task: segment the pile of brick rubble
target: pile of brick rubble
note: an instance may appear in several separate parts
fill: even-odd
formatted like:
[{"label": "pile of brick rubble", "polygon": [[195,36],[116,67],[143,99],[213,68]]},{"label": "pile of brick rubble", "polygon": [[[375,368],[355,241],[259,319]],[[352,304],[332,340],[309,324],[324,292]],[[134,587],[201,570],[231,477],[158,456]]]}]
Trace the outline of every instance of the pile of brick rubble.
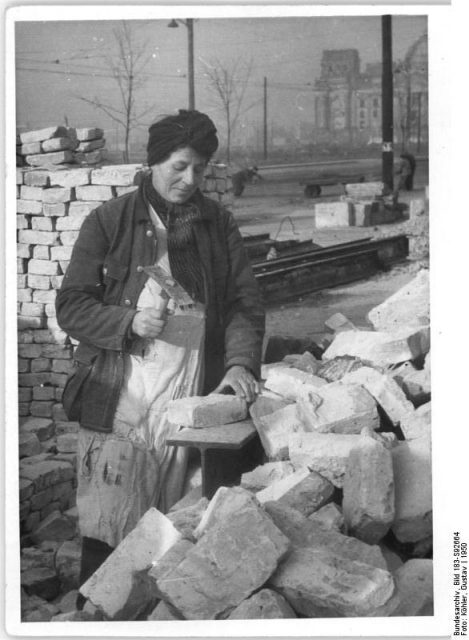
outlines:
[{"label": "pile of brick rubble", "polygon": [[148,620],[293,618],[432,615],[433,607],[432,535],[428,273],[424,270],[410,283],[368,314],[375,331],[358,329],[339,314],[327,323],[335,333],[320,359],[307,352],[287,355],[283,360],[263,365],[263,391],[249,410],[242,399],[227,396],[177,400],[169,409],[172,419],[193,428],[242,420],[250,413],[266,453],[266,462],[243,476],[239,487],[221,487],[210,502],[194,490],[165,515],[151,508],[95,574],[80,588],[87,601],[83,612],[74,611],[78,569],[78,537],[70,530],[51,527],[22,552],[23,620]]}]

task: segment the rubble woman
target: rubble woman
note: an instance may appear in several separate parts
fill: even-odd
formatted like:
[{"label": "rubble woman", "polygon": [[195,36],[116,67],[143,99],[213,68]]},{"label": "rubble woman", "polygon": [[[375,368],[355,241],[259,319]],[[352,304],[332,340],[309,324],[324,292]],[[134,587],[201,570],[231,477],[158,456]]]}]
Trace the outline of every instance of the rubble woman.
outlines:
[{"label": "rubble woman", "polygon": [[[265,314],[260,304],[258,288],[243,247],[242,238],[230,212],[216,202],[203,196],[200,190],[206,166],[218,145],[215,126],[209,117],[197,111],[180,111],[156,122],[150,127],[147,149],[149,172],[136,191],[106,202],[89,214],[82,226],[56,303],[59,326],[79,343],[74,355],[75,369],[64,390],[63,403],[70,419],[79,421],[77,509],[83,545],[80,585],[91,575],[151,506],[166,512],[182,495],[187,462],[186,448],[169,447],[164,442],[176,427],[166,421],[167,402],[180,397],[227,391],[253,401],[257,392]],[[147,275],[145,268],[154,264],[191,298],[191,304],[179,306],[160,283]]]}]

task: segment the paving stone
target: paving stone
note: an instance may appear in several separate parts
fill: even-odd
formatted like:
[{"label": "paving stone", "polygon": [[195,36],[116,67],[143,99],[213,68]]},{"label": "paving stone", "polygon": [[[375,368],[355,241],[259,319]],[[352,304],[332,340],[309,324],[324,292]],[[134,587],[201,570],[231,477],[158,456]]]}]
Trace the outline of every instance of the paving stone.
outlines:
[{"label": "paving stone", "polygon": [[433,598],[433,561],[430,559],[410,559],[394,572],[394,578],[400,598],[400,603],[397,609],[390,615],[397,616],[434,616]]},{"label": "paving stone", "polygon": [[55,567],[61,583],[62,589],[69,590],[78,588],[81,562],[81,543],[75,539],[66,541],[58,548],[55,558]]},{"label": "paving stone", "polygon": [[326,384],[325,380],[314,375],[294,368],[286,368],[281,366],[277,368],[271,368],[268,373],[265,383],[266,388],[288,399],[295,401],[299,399],[308,399],[311,393],[315,393]]},{"label": "paving stone", "polygon": [[272,501],[277,501],[285,504],[297,510],[304,515],[308,516],[331,500],[334,493],[334,485],[316,472],[311,472],[307,469],[300,469],[293,474],[283,479],[277,481],[256,494],[257,500],[262,504]]},{"label": "paving stone", "polygon": [[129,164],[127,165],[114,165],[102,167],[99,169],[94,169],[91,178],[92,184],[98,185],[121,186],[129,186],[135,184],[136,176],[143,170],[143,165],[139,164]]},{"label": "paving stone", "polygon": [[[40,442],[45,441],[54,435],[54,424],[52,420],[48,418],[32,417],[26,420],[20,427],[20,433],[27,434],[34,433]],[[42,374],[37,374],[38,380],[43,380],[40,376]],[[32,384],[29,386],[37,386]]]},{"label": "paving stone", "polygon": [[76,532],[72,523],[58,511],[54,511],[46,517],[32,533],[31,538],[36,544],[46,540],[64,541],[73,538]]},{"label": "paving stone", "polygon": [[330,502],[308,516],[308,519],[312,521],[320,524],[330,529],[332,529],[342,533],[345,531],[345,522],[343,514],[341,510],[337,504]]},{"label": "paving stone", "polygon": [[37,595],[47,600],[52,600],[59,594],[60,588],[60,583],[58,578],[54,569],[43,567],[36,567],[22,572],[21,577],[21,585],[29,595]]},{"label": "paving stone", "polygon": [[363,428],[377,429],[379,425],[379,418],[376,403],[371,394],[359,384],[347,384],[340,382],[325,385],[315,393],[310,395],[307,401],[300,399],[297,403],[297,413],[299,418],[304,425],[306,431],[311,431],[325,433],[360,433]]},{"label": "paving stone", "polygon": [[305,426],[298,416],[296,404],[289,404],[271,413],[260,415],[264,410],[268,410],[268,406],[267,401],[263,399],[261,404],[258,399],[250,408],[250,413],[267,457],[270,461],[279,460],[284,460],[288,458],[288,445],[290,436],[292,433],[305,431]]},{"label": "paving stone", "polygon": [[268,583],[278,592],[282,594],[297,613],[310,617],[375,617],[389,614],[397,605],[394,597],[395,586],[392,576],[388,571],[363,563],[336,556],[323,549],[297,548],[288,556]]},{"label": "paving stone", "polygon": [[20,501],[24,501],[31,497],[34,492],[34,483],[30,480],[20,477],[19,482],[19,495]]},{"label": "paving stone", "polygon": [[431,446],[429,438],[421,438],[400,443],[392,450],[395,486],[395,517],[392,530],[397,539],[401,542],[417,542],[432,535],[432,483],[431,460]]},{"label": "paving stone", "polygon": [[342,379],[344,375],[363,366],[363,363],[360,359],[349,356],[342,356],[340,357],[336,357],[326,361],[323,361],[317,373],[318,376],[323,378],[329,382],[335,382]]},{"label": "paving stone", "polygon": [[408,361],[424,355],[428,352],[430,342],[430,334],[429,327],[420,327],[402,328],[393,332],[375,331],[343,331],[336,335],[333,341],[324,354],[324,360],[345,355],[357,357],[374,365],[383,366]]},{"label": "paving stone", "polygon": [[186,619],[216,619],[231,608],[235,607],[265,583],[289,549],[288,539],[279,531],[264,511],[251,500],[245,506],[230,514],[215,526],[210,526],[194,547],[188,551],[183,561],[172,571],[157,582],[158,589],[164,600],[170,604]]},{"label": "paving stone", "polygon": [[342,508],[347,527],[351,534],[361,540],[370,544],[378,543],[388,531],[394,519],[394,484],[392,458],[391,451],[375,439],[362,435],[354,448],[350,451],[344,479]]},{"label": "paving stone", "polygon": [[332,482],[337,487],[342,488],[348,457],[352,449],[361,437],[357,434],[311,433],[292,433],[288,439],[288,446],[289,458],[296,468],[307,467],[312,471],[316,471]]},{"label": "paving stone", "polygon": [[19,457],[22,458],[32,456],[37,454],[41,452],[41,445],[39,440],[34,432],[24,432],[19,434]]},{"label": "paving stone", "polygon": [[406,440],[414,440],[421,437],[429,439],[431,436],[431,402],[424,404],[417,408],[413,414],[410,414],[403,419],[400,426]]},{"label": "paving stone", "polygon": [[228,619],[238,619],[242,620],[257,619],[270,619],[295,618],[297,617],[294,611],[285,599],[279,594],[269,589],[262,589],[244,601],[229,614]]},{"label": "paving stone", "polygon": [[274,462],[269,462],[257,467],[252,471],[242,474],[240,484],[245,489],[254,492],[260,491],[275,482],[292,475],[295,471],[295,467],[288,461],[278,461]]},{"label": "paving stone", "polygon": [[367,317],[377,331],[393,331],[403,326],[412,327],[427,326],[430,322],[430,288],[429,273],[428,269],[424,269],[419,272],[415,278],[379,305],[375,307],[369,312]]},{"label": "paving stone", "polygon": [[133,620],[155,599],[154,583],[147,574],[149,568],[174,544],[180,539],[181,535],[175,528],[169,519],[154,508],[147,511],[134,528],[122,541],[95,573],[80,587],[80,592],[110,620]]},{"label": "paving stone", "polygon": [[41,142],[48,139],[55,137],[67,136],[68,134],[67,129],[63,126],[57,126],[45,128],[38,130],[29,131],[20,133],[21,144],[26,144],[36,142]]},{"label": "paving stone", "polygon": [[346,227],[353,226],[354,222],[353,209],[350,202],[343,202],[338,201],[334,202],[326,202],[316,203],[314,206],[315,228],[338,227]]},{"label": "paving stone", "polygon": [[402,379],[402,390],[412,403],[413,405],[417,407],[428,402],[431,397],[431,374],[429,369],[421,369],[409,373]]},{"label": "paving stone", "polygon": [[240,397],[222,394],[212,394],[203,397],[199,396],[188,397],[175,400],[169,402],[167,408],[167,417],[170,423],[194,428],[215,427],[244,420],[248,416],[247,405],[246,401]]}]

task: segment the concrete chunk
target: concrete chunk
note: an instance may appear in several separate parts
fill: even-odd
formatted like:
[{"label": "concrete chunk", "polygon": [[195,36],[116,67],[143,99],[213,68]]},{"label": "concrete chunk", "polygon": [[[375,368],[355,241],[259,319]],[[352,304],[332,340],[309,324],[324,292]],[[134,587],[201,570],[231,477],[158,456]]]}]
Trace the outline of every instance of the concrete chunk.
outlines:
[{"label": "concrete chunk", "polygon": [[417,542],[432,535],[432,484],[431,461],[431,445],[428,438],[420,438],[413,440],[399,443],[392,451],[395,486],[395,517],[392,530],[399,542]]},{"label": "concrete chunk", "polygon": [[232,620],[235,619],[245,620],[252,619],[267,619],[296,618],[297,616],[286,600],[279,594],[269,589],[263,589],[244,601],[232,611],[228,618]]},{"label": "concrete chunk", "polygon": [[362,563],[344,558],[339,558],[323,549],[302,548],[294,550],[282,564],[269,582],[275,590],[281,593],[298,613],[310,617],[355,617],[359,616],[370,617],[383,615],[383,608],[393,600],[395,585],[391,574],[387,571]]},{"label": "concrete chunk", "polygon": [[349,454],[343,486],[343,514],[349,531],[357,538],[371,544],[377,543],[388,531],[394,519],[394,485],[392,459],[391,451],[373,438],[363,435]]},{"label": "concrete chunk", "polygon": [[222,394],[211,394],[207,396],[195,396],[183,398],[168,402],[167,417],[171,423],[194,428],[214,427],[244,420],[248,414],[246,401],[240,397]]},{"label": "concrete chunk", "polygon": [[396,610],[391,614],[394,616],[431,616],[434,614],[433,603],[433,561],[430,559],[410,559],[394,572],[394,578],[400,598],[400,603]]},{"label": "concrete chunk", "polygon": [[181,535],[175,528],[169,519],[152,507],[144,515],[137,524],[92,576],[80,587],[80,592],[87,598],[110,620],[133,620],[155,598],[153,581],[146,575],[151,565],[164,555],[168,549],[180,539]]},{"label": "concrete chunk", "polygon": [[256,494],[257,500],[262,504],[271,501],[277,501],[297,510],[304,515],[308,516],[332,499],[334,492],[334,485],[319,474],[315,472],[311,472],[307,469],[301,469],[283,479],[277,481]]},{"label": "concrete chunk", "polygon": [[268,371],[265,383],[266,388],[288,399],[295,401],[301,398],[308,399],[311,393],[315,392],[326,384],[326,381],[312,374],[301,371],[295,368],[288,368],[281,366],[276,368],[272,368]]},{"label": "concrete chunk", "polygon": [[392,331],[404,326],[412,327],[427,326],[430,321],[430,288],[429,273],[428,268],[420,271],[414,279],[368,313],[368,318],[376,330],[381,331]]},{"label": "concrete chunk", "polygon": [[252,471],[242,474],[240,485],[245,489],[254,492],[260,491],[275,482],[283,479],[291,475],[295,472],[294,466],[288,461],[277,461],[275,462],[269,462],[257,467]]},{"label": "concrete chunk", "polygon": [[297,405],[298,416],[304,425],[306,431],[312,431],[324,433],[360,433],[363,428],[377,429],[379,425],[379,418],[375,401],[369,392],[358,384],[344,384],[340,381],[323,386],[317,393],[310,394],[309,400],[298,400]]},{"label": "concrete chunk", "polygon": [[362,385],[373,397],[393,424],[397,426],[408,413],[413,413],[414,409],[412,403],[408,401],[404,393],[395,380],[390,376],[382,373],[370,367],[363,367],[344,376],[341,382]]},{"label": "concrete chunk", "polygon": [[288,439],[288,446],[289,458],[296,468],[304,466],[319,473],[338,487],[342,488],[347,461],[351,450],[358,442],[360,436],[356,434],[309,433],[308,433],[292,433]]},{"label": "concrete chunk", "polygon": [[414,359],[427,353],[430,345],[430,333],[429,326],[417,328],[403,328],[394,332],[372,331],[343,331],[336,335],[332,343],[324,353],[324,359],[329,359],[339,356],[354,356],[375,365],[381,366],[403,362]]},{"label": "concrete chunk", "polygon": [[221,617],[223,613],[237,606],[265,583],[275,570],[279,562],[287,553],[289,545],[288,539],[281,533],[262,509],[251,499],[242,507],[226,517],[224,521],[208,528],[200,540],[186,555],[184,560],[171,572],[157,581],[158,589],[163,599],[170,604],[186,619],[215,619]]}]

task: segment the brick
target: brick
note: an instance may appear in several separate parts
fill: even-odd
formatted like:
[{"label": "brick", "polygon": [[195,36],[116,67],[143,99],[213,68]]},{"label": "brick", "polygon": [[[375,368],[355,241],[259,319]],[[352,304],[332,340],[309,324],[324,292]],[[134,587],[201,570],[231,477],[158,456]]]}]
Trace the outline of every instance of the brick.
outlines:
[{"label": "brick", "polygon": [[42,195],[44,190],[42,187],[23,185],[20,191],[20,198],[24,200],[35,200],[41,202],[42,200]]},{"label": "brick", "polygon": [[305,430],[304,425],[298,417],[297,408],[295,404],[289,404],[271,413],[261,414],[262,409],[260,409],[257,399],[250,409],[251,415],[266,455],[269,460],[284,460],[288,458],[288,447],[289,437],[291,433]]},{"label": "brick", "polygon": [[30,186],[41,187],[45,187],[49,186],[49,172],[41,170],[30,170],[24,172],[24,184]]},{"label": "brick", "polygon": [[24,274],[17,274],[17,288],[19,289],[23,289],[27,288],[27,276]]},{"label": "brick", "polygon": [[104,134],[104,130],[94,127],[96,128],[76,128],[76,136],[77,140],[81,141],[85,141],[97,139],[102,138]]},{"label": "brick", "polygon": [[23,170],[21,168],[17,168],[16,171],[16,184],[18,185],[22,185],[24,180],[23,174]]},{"label": "brick", "polygon": [[20,477],[30,480],[34,483],[35,492],[41,491],[53,485],[70,480],[74,477],[74,472],[72,466],[68,462],[48,459],[32,465],[23,466],[20,470]]},{"label": "brick", "polygon": [[51,248],[51,259],[56,261],[65,260],[70,260],[71,255],[73,247],[69,246],[65,247],[66,246],[56,246]]},{"label": "brick", "polygon": [[55,400],[55,388],[52,386],[39,386],[37,387],[33,387],[32,392],[32,398],[35,400],[40,401]]},{"label": "brick", "polygon": [[72,356],[72,351],[70,346],[57,345],[51,344],[43,344],[41,347],[41,356],[45,357],[57,359],[70,359]]},{"label": "brick", "polygon": [[99,139],[80,142],[77,148],[78,152],[86,153],[91,152],[104,147],[105,145],[105,140],[103,138]]},{"label": "brick", "polygon": [[155,608],[147,618],[148,621],[164,621],[183,620],[182,616],[177,613],[174,608],[169,605],[162,600],[161,599]]},{"label": "brick", "polygon": [[304,515],[308,516],[331,500],[335,489],[331,482],[330,482],[315,472],[311,472],[307,469],[299,469],[295,473],[273,483],[256,494],[257,500],[262,504],[271,501],[277,501],[297,510]]},{"label": "brick", "polygon": [[38,385],[49,383],[50,381],[50,373],[26,373],[18,375],[19,384],[20,386],[29,387],[40,386]]},{"label": "brick", "polygon": [[117,186],[115,187],[116,193],[116,197],[122,196],[137,190],[139,186],[127,186],[125,187],[121,186]]},{"label": "brick", "polygon": [[343,513],[337,504],[331,502],[321,507],[310,515],[308,516],[308,520],[314,523],[317,523],[327,529],[331,529],[341,533],[345,532],[345,523]]},{"label": "brick", "polygon": [[22,144],[25,144],[33,142],[41,142],[50,138],[63,136],[67,136],[67,129],[63,126],[56,126],[42,129],[20,133],[20,139]]},{"label": "brick", "polygon": [[33,396],[33,390],[29,387],[19,387],[18,390],[18,398],[19,402],[26,402],[26,403],[31,401]]},{"label": "brick", "polygon": [[315,204],[314,208],[315,224],[315,228],[336,227],[346,227],[353,226],[354,222],[352,206],[350,202],[324,202]]},{"label": "brick", "polygon": [[265,387],[273,392],[292,400],[297,400],[300,398],[308,399],[311,393],[315,392],[323,386],[327,384],[326,381],[312,374],[292,368],[279,367],[277,368],[271,368],[268,373],[265,383]]},{"label": "brick", "polygon": [[233,620],[234,619],[244,620],[253,619],[267,619],[296,618],[296,614],[286,600],[279,594],[269,589],[262,589],[244,601],[230,613],[227,619]]},{"label": "brick", "polygon": [[35,433],[31,432],[24,432],[19,434],[19,457],[22,458],[31,456],[37,454],[41,452],[41,446],[40,442]]},{"label": "brick", "polygon": [[360,227],[372,226],[379,223],[376,219],[382,212],[383,207],[381,203],[376,201],[371,202],[353,202],[354,222],[355,226]]},{"label": "brick", "polygon": [[413,413],[414,408],[411,402],[408,401],[404,393],[397,383],[389,375],[383,374],[376,370],[370,367],[363,367],[347,374],[342,378],[341,382],[361,385],[371,394],[393,425],[398,425],[408,412]]},{"label": "brick", "polygon": [[43,190],[42,197],[44,203],[52,204],[63,203],[69,202],[75,199],[75,192],[73,188],[57,187],[50,187],[50,188]]},{"label": "brick", "polygon": [[336,335],[332,343],[324,353],[323,358],[327,360],[339,356],[352,356],[368,361],[373,365],[382,366],[404,362],[426,354],[429,348],[430,334],[429,327],[410,328],[404,327],[398,331],[391,332],[375,331],[343,331]]},{"label": "brick", "polygon": [[39,511],[49,504],[53,500],[53,496],[52,487],[48,487],[48,488],[42,491],[36,492],[31,498],[31,509],[34,511]]},{"label": "brick", "polygon": [[34,484],[31,480],[24,478],[19,478],[19,497],[20,501],[24,501],[31,497],[34,493]]},{"label": "brick", "polygon": [[222,394],[215,394],[213,393],[208,396],[194,396],[171,401],[167,405],[167,419],[174,424],[195,428],[214,427],[241,421],[247,417],[247,405],[245,400],[239,397]]},{"label": "brick", "polygon": [[406,416],[401,422],[400,427],[406,440],[414,440],[421,437],[430,438],[431,432],[431,403],[429,402],[419,407],[419,408],[413,413]]},{"label": "brick", "polygon": [[55,304],[51,303],[49,303],[45,305],[45,313],[48,318],[51,317],[56,317],[56,313]]},{"label": "brick", "polygon": [[430,559],[411,559],[406,562],[394,572],[394,578],[396,585],[397,591],[400,597],[400,602],[398,608],[391,614],[394,616],[434,616],[433,597],[433,561]]},{"label": "brick", "polygon": [[33,293],[33,301],[38,303],[45,304],[55,303],[56,295],[56,291],[51,289],[47,290],[35,290]]},{"label": "brick", "polygon": [[19,344],[18,347],[18,355],[23,358],[36,358],[40,357],[41,353],[41,348],[39,345],[29,344]]},{"label": "brick", "polygon": [[19,214],[42,214],[42,202],[34,200],[30,200],[16,199],[16,212]]},{"label": "brick", "polygon": [[34,342],[40,344],[45,344],[54,343],[54,337],[50,331],[48,330],[39,330],[34,332]]},{"label": "brick", "polygon": [[[20,315],[22,316],[18,316],[17,321],[18,330],[21,331],[25,329],[40,329],[45,327],[45,318],[38,316],[26,316]],[[21,304],[26,304],[25,302]]]},{"label": "brick", "polygon": [[50,247],[45,245],[37,245],[34,247],[33,254],[33,258],[43,260],[50,260]]},{"label": "brick", "polygon": [[70,421],[59,421],[55,423],[55,427],[57,436],[65,434],[78,434],[80,426],[78,422]]},{"label": "brick", "polygon": [[68,518],[67,518],[58,511],[54,511],[48,515],[32,533],[31,537],[34,543],[38,544],[45,540],[58,541],[70,540],[75,534],[75,528]]},{"label": "brick", "polygon": [[44,311],[44,307],[42,304],[33,302],[25,302],[21,304],[21,316],[42,316]]},{"label": "brick", "polygon": [[66,188],[69,188],[86,185],[90,184],[91,169],[87,168],[76,168],[76,169],[57,171],[51,171],[49,175],[50,177],[50,184],[53,186],[58,186]]},{"label": "brick", "polygon": [[31,415],[39,417],[52,417],[52,412],[53,402],[45,401],[32,401],[30,407]]},{"label": "brick", "polygon": [[19,233],[19,241],[25,243],[34,244],[53,245],[57,243],[58,236],[57,232],[38,231],[28,230],[21,230]]},{"label": "brick", "polygon": [[372,182],[350,183],[345,185],[345,190],[346,194],[354,198],[372,197],[384,195],[384,186],[383,182],[375,181],[377,182]]},{"label": "brick", "polygon": [[430,322],[430,288],[429,273],[428,269],[422,269],[417,276],[378,306],[374,307],[367,315],[368,319],[377,331],[393,331],[403,326],[410,327],[414,327],[427,326]]},{"label": "brick", "polygon": [[52,276],[50,280],[51,286],[56,290],[61,288],[64,276],[63,275],[60,275],[56,276]]},{"label": "brick", "polygon": [[57,402],[54,406],[53,417],[55,422],[60,421],[65,421],[68,419],[64,411],[63,406],[62,404],[58,403]]},{"label": "brick", "polygon": [[65,150],[70,149],[72,150],[76,148],[76,142],[68,136],[66,137],[57,137],[46,140],[42,142],[40,152],[47,153]]},{"label": "brick", "polygon": [[50,438],[54,433],[54,425],[52,420],[46,418],[36,417],[27,419],[20,427],[20,433],[25,434],[30,433],[34,433],[38,438],[42,442]]},{"label": "brick", "polygon": [[59,267],[58,263],[54,261],[40,260],[30,259],[28,266],[28,273],[35,275],[58,275],[59,271]]},{"label": "brick", "polygon": [[210,529],[219,525],[235,513],[240,512],[244,509],[257,508],[257,504],[255,499],[251,493],[240,487],[235,487],[229,488],[222,486],[219,487],[207,506],[197,527],[194,532],[194,537],[199,538],[203,535]]},{"label": "brick", "polygon": [[194,543],[188,539],[182,538],[176,542],[159,558],[152,565],[147,575],[154,581],[164,578],[167,575],[182,561],[189,550],[193,548]]},{"label": "brick", "polygon": [[136,178],[141,172],[143,168],[141,164],[130,164],[128,165],[107,166],[92,170],[91,179],[92,184],[98,185],[119,186],[130,186],[136,184]]},{"label": "brick", "polygon": [[76,187],[76,196],[77,200],[92,201],[106,201],[114,197],[114,192],[112,186],[96,185],[91,185],[89,186],[80,186]]},{"label": "brick", "polygon": [[31,219],[31,226],[32,230],[45,231],[54,231],[54,224],[52,219],[47,217],[39,216],[33,216]]},{"label": "brick", "polygon": [[28,595],[40,595],[43,599],[52,600],[59,594],[60,588],[60,583],[58,578],[54,569],[45,567],[38,567],[36,568],[27,570],[21,573],[21,584]]},{"label": "brick", "polygon": [[57,451],[61,453],[74,453],[77,451],[78,443],[78,435],[74,433],[68,434],[57,435]]},{"label": "brick", "polygon": [[43,215],[46,216],[57,217],[66,216],[68,213],[70,204],[73,203],[65,202],[60,202],[56,203],[43,203]]},{"label": "brick", "polygon": [[[51,384],[61,387],[64,387],[67,381],[68,376],[65,374],[53,372],[50,374],[50,378]],[[62,419],[64,418],[59,418]]]},{"label": "brick", "polygon": [[17,273],[20,274],[26,273],[27,269],[27,260],[22,258],[17,258]]},{"label": "brick", "polygon": [[52,341],[58,344],[64,344],[67,339],[67,335],[59,326],[57,322],[56,318],[52,318],[48,317],[47,320],[47,326],[49,331],[52,335],[53,338]]},{"label": "brick", "polygon": [[46,166],[72,162],[74,158],[74,153],[70,150],[64,150],[55,152],[31,155],[26,156],[26,161],[29,165],[36,166]]},{"label": "brick", "polygon": [[338,487],[342,488],[348,457],[352,449],[358,442],[360,436],[356,434],[310,433],[293,433],[289,435],[288,444],[289,458],[296,467],[306,466],[311,470],[318,472]]},{"label": "brick", "polygon": [[311,393],[309,400],[298,400],[296,407],[298,417],[304,426],[304,431],[313,431],[323,433],[360,433],[363,428],[368,428],[374,430],[379,427],[379,418],[375,401],[369,392],[358,384],[345,384],[341,381],[325,385],[315,393]]},{"label": "brick", "polygon": [[49,276],[37,275],[32,274],[28,274],[28,286],[33,289],[48,290],[51,288],[51,280]]},{"label": "brick", "polygon": [[32,301],[32,289],[18,289],[17,292],[17,302],[28,302]]},{"label": "brick", "polygon": [[275,462],[269,462],[257,467],[252,471],[248,472],[242,474],[240,484],[245,489],[254,492],[260,491],[273,483],[283,479],[291,475],[295,472],[294,466],[288,461],[279,461]]},{"label": "brick", "polygon": [[30,414],[29,407],[29,403],[27,402],[19,402],[18,405],[18,415],[21,417],[29,416]]},{"label": "brick", "polygon": [[87,215],[97,207],[99,203],[95,201],[90,201],[78,200],[70,203],[69,214],[75,216]]},{"label": "brick", "polygon": [[349,454],[343,486],[343,513],[349,532],[357,538],[369,544],[374,544],[380,541],[387,533],[394,519],[394,484],[392,458],[391,451],[376,439],[362,435],[357,444]]},{"label": "brick", "polygon": [[52,371],[58,373],[64,373],[69,374],[73,371],[74,367],[72,360],[57,359],[52,360]]},{"label": "brick", "polygon": [[41,152],[41,143],[39,142],[29,142],[31,143],[22,144],[20,148],[20,154],[24,156],[32,154],[37,154]]},{"label": "brick", "polygon": [[31,370],[34,373],[48,371],[52,370],[51,369],[51,360],[46,358],[37,358],[32,361],[32,365]]},{"label": "brick", "polygon": [[65,591],[79,588],[79,583],[81,556],[81,545],[78,541],[72,540],[67,540],[61,545],[57,551],[55,562],[56,570],[59,577],[62,588]]},{"label": "brick", "polygon": [[84,220],[88,214],[83,214],[79,216],[75,215],[66,217],[58,219],[56,225],[57,230],[60,231],[79,230]]},{"label": "brick", "polygon": [[17,214],[16,217],[16,228],[19,230],[24,229],[28,229],[29,227],[29,221],[27,217],[23,214]]},{"label": "brick", "polygon": [[[164,600],[170,604],[187,619],[215,619],[223,612],[231,607],[235,607],[265,583],[289,549],[288,539],[283,535],[259,506],[252,500],[225,517],[222,522],[208,528],[195,546],[187,552],[184,559],[177,567],[157,581],[157,587]],[[259,553],[259,539],[263,540],[262,553]],[[241,566],[250,569],[242,572],[238,571]]]},{"label": "brick", "polygon": [[421,369],[409,373],[402,379],[402,390],[414,406],[419,406],[428,402],[431,396],[431,375],[429,369]]},{"label": "brick", "polygon": [[[80,592],[102,611],[106,618],[112,620],[133,620],[154,598],[155,594],[152,580],[145,575],[149,568],[164,555],[168,549],[180,539],[180,534],[174,527],[168,518],[152,507],[147,511],[134,528],[122,541],[113,552],[91,577],[81,586]],[[135,579],[136,575],[142,576],[140,580]],[[114,585],[110,591],[109,584]]]},{"label": "brick", "polygon": [[[60,238],[63,245],[66,246],[73,246],[76,241],[78,237],[78,231],[62,231],[60,234]],[[63,267],[62,268],[64,271]]]},{"label": "brick", "polygon": [[298,614],[309,617],[347,617],[388,615],[397,606],[397,602],[393,597],[395,587],[392,575],[387,571],[359,562],[342,558],[339,564],[335,555],[326,551],[307,548],[302,549],[296,548],[288,557],[279,568],[269,583],[278,592],[283,595]]},{"label": "brick", "polygon": [[356,326],[342,313],[335,313],[324,322],[325,326],[332,331],[336,333],[343,330],[355,330]]},{"label": "brick", "polygon": [[429,438],[420,438],[413,440],[399,443],[392,451],[395,486],[395,517],[392,530],[397,539],[401,542],[417,542],[432,535],[432,485],[431,462],[431,446]]},{"label": "brick", "polygon": [[21,373],[26,373],[30,371],[30,360],[26,359],[23,359],[19,358],[18,361],[18,372]]}]

